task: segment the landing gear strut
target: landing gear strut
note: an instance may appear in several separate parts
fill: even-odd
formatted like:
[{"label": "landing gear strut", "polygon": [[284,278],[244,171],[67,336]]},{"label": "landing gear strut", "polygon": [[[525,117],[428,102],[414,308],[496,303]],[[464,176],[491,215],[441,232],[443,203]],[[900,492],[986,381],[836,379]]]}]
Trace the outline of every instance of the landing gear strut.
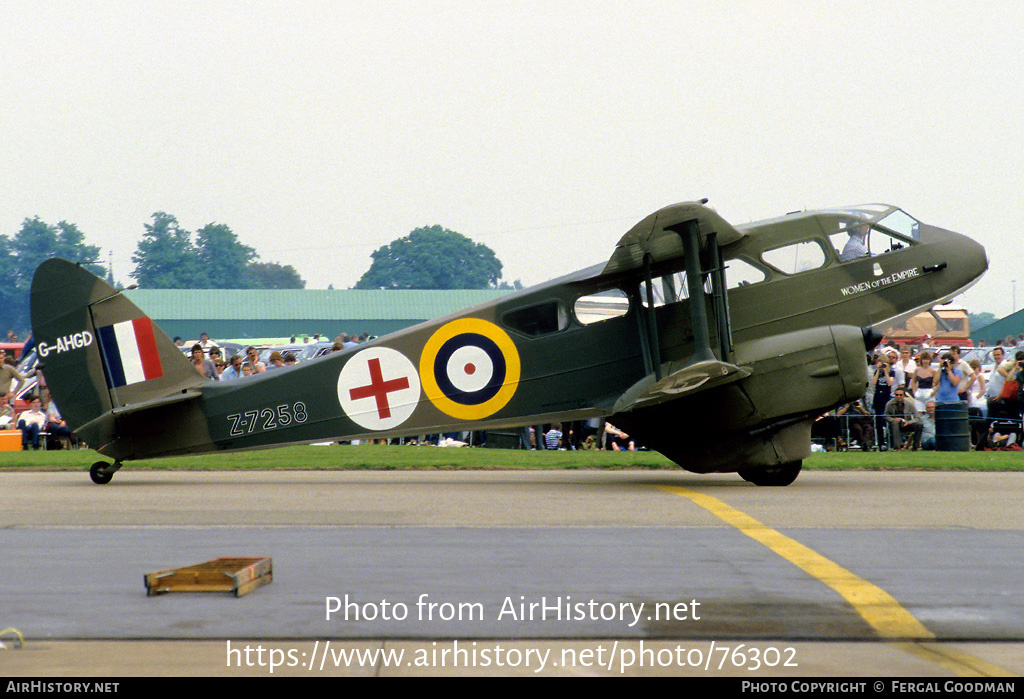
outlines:
[{"label": "landing gear strut", "polygon": [[794,461],[770,468],[750,469],[739,470],[739,475],[745,480],[759,486],[787,486],[794,482],[802,469],[802,461]]},{"label": "landing gear strut", "polygon": [[91,480],[97,484],[104,484],[109,483],[112,478],[114,473],[121,468],[122,465],[119,461],[112,464],[100,461],[92,465],[89,472]]}]

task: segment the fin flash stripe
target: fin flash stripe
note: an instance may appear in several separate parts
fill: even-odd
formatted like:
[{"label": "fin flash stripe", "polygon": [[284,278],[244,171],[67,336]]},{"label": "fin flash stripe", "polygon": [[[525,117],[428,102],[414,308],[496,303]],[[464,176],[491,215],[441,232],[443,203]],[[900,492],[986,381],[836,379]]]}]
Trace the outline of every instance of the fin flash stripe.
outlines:
[{"label": "fin flash stripe", "polygon": [[163,376],[162,365],[157,348],[151,319],[146,316],[98,328],[97,333],[103,358],[107,382],[110,389],[142,382]]}]

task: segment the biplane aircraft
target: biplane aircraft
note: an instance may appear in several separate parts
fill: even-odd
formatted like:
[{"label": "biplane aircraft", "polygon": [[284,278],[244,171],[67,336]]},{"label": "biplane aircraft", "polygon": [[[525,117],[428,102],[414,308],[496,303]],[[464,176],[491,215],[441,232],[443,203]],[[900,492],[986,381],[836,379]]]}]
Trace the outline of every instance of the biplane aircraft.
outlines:
[{"label": "biplane aircraft", "polygon": [[811,423],[825,411],[865,395],[866,354],[881,338],[875,327],[926,309],[957,294],[975,282],[988,267],[984,248],[967,237],[919,222],[894,206],[873,205],[798,213],[733,227],[702,201],[671,205],[647,216],[622,237],[608,262],[452,315],[390,334],[322,359],[236,381],[206,381],[160,329],[121,293],[75,263],[50,258],[37,269],[31,291],[32,324],[46,383],[69,425],[105,458],[90,469],[92,481],[106,484],[125,461],[219,450],[239,450],[334,439],[375,438],[501,428],[603,417],[694,473],[735,472],[756,485],[789,485],[797,476],[810,448]]}]

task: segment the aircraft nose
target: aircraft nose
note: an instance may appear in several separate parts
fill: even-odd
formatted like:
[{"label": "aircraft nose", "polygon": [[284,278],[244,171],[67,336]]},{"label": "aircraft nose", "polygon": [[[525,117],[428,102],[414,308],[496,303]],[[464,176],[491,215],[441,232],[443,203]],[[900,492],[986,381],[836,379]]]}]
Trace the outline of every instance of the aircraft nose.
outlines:
[{"label": "aircraft nose", "polygon": [[958,293],[975,283],[985,272],[988,268],[988,260],[986,252],[983,246],[965,235],[949,232],[949,243],[946,264],[953,279],[953,289]]},{"label": "aircraft nose", "polygon": [[972,281],[981,277],[988,268],[988,260],[986,252],[983,246],[979,243],[965,236],[961,236],[964,242],[962,253],[962,259],[956,260],[959,264],[963,265],[965,273],[968,274]]}]

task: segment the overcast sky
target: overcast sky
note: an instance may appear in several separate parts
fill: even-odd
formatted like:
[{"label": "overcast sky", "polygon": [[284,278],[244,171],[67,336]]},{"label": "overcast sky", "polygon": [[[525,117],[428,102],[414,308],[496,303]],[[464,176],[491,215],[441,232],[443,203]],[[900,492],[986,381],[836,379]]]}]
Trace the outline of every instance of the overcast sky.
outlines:
[{"label": "overcast sky", "polygon": [[350,288],[367,269],[372,251],[422,225],[439,224],[491,246],[504,264],[505,278],[530,285],[607,259],[620,235],[646,214],[673,202],[705,198],[735,225],[802,209],[872,202],[895,203],[923,221],[970,235],[987,246],[991,267],[984,280],[957,300],[973,311],[1008,315],[1015,284],[1018,307],[1024,306],[1021,223],[1024,219],[1024,3],[1014,2],[624,2],[325,2],[39,1],[5,0],[0,9],[0,232],[13,237],[26,217],[74,223],[112,259],[116,279],[129,284],[132,254],[153,211],[168,211],[188,230],[223,222],[266,260],[294,265],[311,288]]}]

